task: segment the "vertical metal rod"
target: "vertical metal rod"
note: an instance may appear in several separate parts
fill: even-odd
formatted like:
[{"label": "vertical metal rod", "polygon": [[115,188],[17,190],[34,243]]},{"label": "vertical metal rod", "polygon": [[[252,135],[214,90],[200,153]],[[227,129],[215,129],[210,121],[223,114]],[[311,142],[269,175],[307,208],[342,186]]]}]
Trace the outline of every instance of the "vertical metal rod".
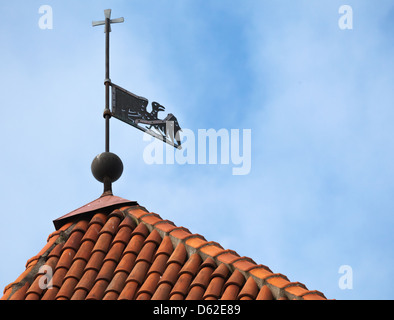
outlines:
[{"label": "vertical metal rod", "polygon": [[109,121],[111,116],[109,106],[109,92],[110,86],[109,65],[109,45],[110,23],[110,19],[106,17],[105,21],[106,43],[106,49],[105,53],[106,57],[105,66],[105,78],[106,76],[105,83],[105,109],[104,113],[105,123],[105,152],[109,152],[110,137],[109,136]]}]

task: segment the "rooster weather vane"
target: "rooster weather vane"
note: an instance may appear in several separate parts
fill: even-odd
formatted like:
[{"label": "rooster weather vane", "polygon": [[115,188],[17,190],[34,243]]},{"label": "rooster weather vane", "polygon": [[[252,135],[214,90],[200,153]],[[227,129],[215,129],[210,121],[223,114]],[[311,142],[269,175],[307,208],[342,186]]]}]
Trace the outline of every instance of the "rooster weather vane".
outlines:
[{"label": "rooster weather vane", "polygon": [[[104,112],[104,117],[106,120],[106,151],[109,152],[109,120],[112,116],[169,144],[178,149],[181,149],[181,145],[180,132],[182,131],[176,117],[170,113],[163,119],[158,119],[158,113],[164,111],[165,107],[156,102],[151,102],[151,111],[147,111],[148,103],[148,99],[138,96],[111,82],[109,75],[109,34],[111,31],[111,23],[124,23],[124,18],[111,19],[111,9],[104,10],[105,17],[105,21],[93,21],[92,26],[105,25],[104,31],[106,34],[106,78],[104,82],[106,89],[106,106]],[[110,86],[112,95],[112,111],[109,107],[109,96]]]}]

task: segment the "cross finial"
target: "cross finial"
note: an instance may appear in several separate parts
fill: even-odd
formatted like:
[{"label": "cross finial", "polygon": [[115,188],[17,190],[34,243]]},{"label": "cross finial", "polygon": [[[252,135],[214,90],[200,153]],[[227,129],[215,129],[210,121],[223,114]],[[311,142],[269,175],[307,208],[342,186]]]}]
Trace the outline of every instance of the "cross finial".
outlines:
[{"label": "cross finial", "polygon": [[110,19],[111,15],[111,9],[105,9],[104,12],[105,18],[106,20],[100,21],[93,21],[92,24],[93,28],[95,26],[104,25],[106,26],[104,30],[104,32],[107,32],[107,29],[106,31],[107,26],[106,22],[107,18],[108,20],[109,32],[111,32],[111,28],[110,24],[115,23],[120,23],[124,22],[124,18],[123,17],[114,19]]},{"label": "cross finial", "polygon": [[110,136],[109,126],[111,115],[109,107],[110,85],[111,85],[110,74],[110,63],[109,58],[110,52],[109,48],[110,42],[111,23],[120,23],[124,22],[124,18],[111,19],[111,9],[106,10],[104,10],[105,20],[103,21],[93,21],[91,26],[105,25],[104,31],[105,33],[105,79],[104,83],[105,87],[105,107],[103,115],[105,119],[105,152],[95,158],[92,164],[92,171],[96,179],[104,183],[104,191],[103,195],[112,194],[112,182],[116,181],[120,176],[123,170],[123,166],[119,157],[109,151],[110,143]]}]

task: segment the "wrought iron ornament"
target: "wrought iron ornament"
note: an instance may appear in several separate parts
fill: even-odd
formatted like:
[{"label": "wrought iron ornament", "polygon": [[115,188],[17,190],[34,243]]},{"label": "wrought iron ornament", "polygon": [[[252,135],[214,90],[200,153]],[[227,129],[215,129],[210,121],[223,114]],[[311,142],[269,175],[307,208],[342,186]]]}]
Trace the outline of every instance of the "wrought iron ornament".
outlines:
[{"label": "wrought iron ornament", "polygon": [[[173,114],[169,114],[163,119],[158,119],[158,112],[166,110],[163,106],[156,102],[152,102],[152,109],[149,113],[147,109],[148,104],[148,100],[138,96],[112,83],[109,74],[109,34],[111,31],[111,24],[124,22],[124,18],[111,19],[111,9],[104,10],[105,17],[105,21],[96,21],[92,22],[92,26],[105,25],[106,41],[106,78],[104,82],[106,91],[105,94],[106,100],[105,104],[104,117],[106,121],[106,152],[109,152],[109,120],[112,116],[145,132],[171,145],[176,148],[181,149],[180,131],[182,131],[176,118]],[[109,109],[109,97],[110,85],[112,88],[112,113]]]},{"label": "wrought iron ornament", "polygon": [[[92,21],[92,27],[97,26],[104,25],[105,39],[105,78],[104,82],[105,88],[105,107],[103,115],[105,119],[105,152],[96,156],[92,163],[91,168],[93,174],[96,179],[104,184],[104,191],[103,195],[112,195],[112,183],[120,177],[123,171],[123,165],[121,160],[117,155],[110,152],[110,133],[109,129],[110,119],[112,116],[133,126],[181,150],[181,140],[178,133],[182,131],[175,116],[169,113],[163,120],[158,118],[158,112],[166,110],[163,106],[156,102],[152,102],[152,111],[147,112],[148,100],[138,96],[112,83],[110,79],[110,72],[109,49],[110,43],[109,39],[111,30],[111,24],[124,22],[124,18],[111,19],[111,9],[104,10],[105,20],[101,21]],[[112,87],[112,112],[110,109],[110,87]]]},{"label": "wrought iron ornament", "polygon": [[156,102],[151,102],[152,109],[149,113],[147,109],[148,101],[146,98],[140,97],[112,83],[112,115],[116,118],[137,128],[181,150],[180,130],[182,132],[176,117],[170,113],[163,119],[158,119],[158,113],[165,110],[165,107]]}]

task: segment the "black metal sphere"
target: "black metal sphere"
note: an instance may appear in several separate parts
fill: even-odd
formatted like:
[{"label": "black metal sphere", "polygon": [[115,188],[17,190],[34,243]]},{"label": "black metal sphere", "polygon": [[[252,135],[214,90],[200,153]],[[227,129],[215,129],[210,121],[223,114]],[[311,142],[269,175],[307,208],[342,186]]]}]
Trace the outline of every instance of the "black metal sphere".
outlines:
[{"label": "black metal sphere", "polygon": [[116,154],[109,152],[103,152],[95,157],[92,162],[91,166],[91,170],[93,175],[98,181],[103,182],[107,179],[111,182],[114,182],[119,179],[122,174],[123,170],[123,164],[120,158]]}]

